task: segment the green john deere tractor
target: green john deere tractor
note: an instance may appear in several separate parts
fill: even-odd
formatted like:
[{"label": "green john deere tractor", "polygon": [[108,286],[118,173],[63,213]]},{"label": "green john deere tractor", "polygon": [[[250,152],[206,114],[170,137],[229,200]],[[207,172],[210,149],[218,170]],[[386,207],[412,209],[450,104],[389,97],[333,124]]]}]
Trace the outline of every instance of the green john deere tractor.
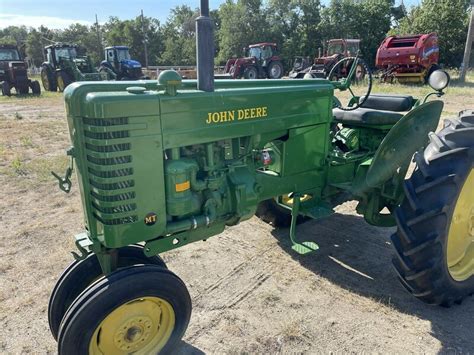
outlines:
[{"label": "green john deere tractor", "polygon": [[73,82],[78,81],[92,81],[107,80],[107,76],[99,73],[93,65],[89,57],[77,55],[77,45],[58,43],[45,47],[45,52],[47,60],[42,64],[41,71],[41,79],[43,87],[47,91],[58,91],[63,92],[66,87]]},{"label": "green john deere tractor", "polygon": [[[243,222],[256,214],[278,226],[288,224],[294,253],[305,254],[318,250],[317,244],[296,234],[298,217],[319,218],[330,216],[335,207],[348,200],[358,200],[357,211],[371,224],[383,227],[397,225],[397,230],[392,239],[395,253],[394,264],[403,285],[416,297],[430,304],[447,305],[460,301],[474,290],[474,111],[465,111],[456,118],[445,120],[444,128],[435,134],[443,107],[443,101],[429,98],[442,96],[450,80],[446,72],[438,71],[429,78],[434,92],[420,101],[405,95],[392,96],[371,95],[369,84],[363,96],[351,98],[346,106],[333,98],[336,91],[350,92],[357,65],[364,62],[356,56],[347,76],[332,82],[324,79],[292,80],[225,80],[214,82],[212,25],[207,0],[201,0],[201,15],[197,20],[198,81],[182,81],[177,72],[164,71],[157,81],[144,81],[135,86],[120,82],[76,83],[66,90],[67,117],[72,144],[70,151],[71,165],[64,177],[57,176],[60,188],[67,192],[71,189],[70,177],[75,164],[85,217],[85,231],[76,236],[75,260],[61,276],[52,293],[48,309],[50,329],[58,342],[58,354],[171,353],[185,332],[191,315],[191,298],[183,281],[168,268],[158,254],[218,235],[227,227]],[[407,174],[412,158],[416,165],[412,174]]]}]

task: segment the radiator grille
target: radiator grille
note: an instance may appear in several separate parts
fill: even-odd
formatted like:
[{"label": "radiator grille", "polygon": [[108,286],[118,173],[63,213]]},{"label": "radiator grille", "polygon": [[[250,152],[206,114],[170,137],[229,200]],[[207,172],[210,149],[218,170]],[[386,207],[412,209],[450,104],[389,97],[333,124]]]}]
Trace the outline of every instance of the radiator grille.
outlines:
[{"label": "radiator grille", "polygon": [[[87,169],[90,189],[92,213],[97,220],[103,224],[109,226],[133,223],[139,219],[136,214],[137,210],[134,175],[134,171],[131,165],[133,160],[132,153],[132,143],[125,141],[131,136],[128,127],[128,118],[101,119],[95,118],[83,118]],[[121,140],[114,143],[114,139]]]}]

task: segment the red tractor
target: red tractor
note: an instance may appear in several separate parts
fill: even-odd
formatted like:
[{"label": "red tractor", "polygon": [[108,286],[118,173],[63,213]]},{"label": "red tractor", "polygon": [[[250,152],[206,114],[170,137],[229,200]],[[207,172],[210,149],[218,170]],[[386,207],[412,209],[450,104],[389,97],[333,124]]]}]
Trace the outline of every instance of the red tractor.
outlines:
[{"label": "red tractor", "polygon": [[[309,58],[301,57],[296,57],[293,68],[289,75],[292,78],[304,78],[307,74],[314,78],[326,78],[335,64],[344,58],[356,56],[359,51],[360,39],[332,39],[328,41],[328,46],[325,55],[316,57],[311,65]],[[332,80],[336,80],[348,73],[344,72],[351,67],[351,62],[347,61],[344,66],[339,67],[336,73],[334,73],[336,77],[330,79]],[[363,66],[356,68],[356,78],[361,79],[366,75]]]},{"label": "red tractor", "polygon": [[228,60],[225,67],[224,73],[224,77],[238,79],[236,78],[254,79],[263,78],[278,79],[282,77],[284,71],[280,56],[278,55],[278,51],[276,43],[270,43],[267,42],[250,45],[244,49],[245,57],[241,58],[233,58]]},{"label": "red tractor", "polygon": [[392,82],[396,79],[401,83],[426,83],[431,73],[438,69],[439,52],[438,37],[436,33],[431,33],[406,36],[391,36],[386,38],[381,44],[378,49],[376,59],[376,67],[382,71],[381,76],[381,80],[385,82]]}]

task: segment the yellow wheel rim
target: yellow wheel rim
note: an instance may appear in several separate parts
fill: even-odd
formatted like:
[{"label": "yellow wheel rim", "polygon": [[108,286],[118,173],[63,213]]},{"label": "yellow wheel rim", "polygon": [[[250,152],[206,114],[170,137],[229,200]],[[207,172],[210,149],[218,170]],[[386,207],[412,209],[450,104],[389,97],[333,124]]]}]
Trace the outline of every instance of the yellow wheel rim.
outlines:
[{"label": "yellow wheel rim", "polygon": [[169,302],[157,297],[145,297],[132,300],[120,306],[107,315],[94,332],[89,347],[89,354],[93,355],[100,354],[109,355],[134,353],[135,354],[143,354],[158,353],[166,344],[171,336],[175,323],[175,313]]},{"label": "yellow wheel rim", "polygon": [[61,76],[58,76],[57,83],[57,85],[60,91],[63,92],[64,90],[64,85],[65,87],[63,79]]},{"label": "yellow wheel rim", "polygon": [[[294,198],[293,200],[292,194],[286,194],[281,196],[281,203],[283,204],[291,207],[293,204]],[[313,197],[311,195],[303,194],[305,195],[300,196],[300,202],[304,202],[309,200]]]},{"label": "yellow wheel rim", "polygon": [[466,180],[456,203],[449,229],[447,248],[447,262],[450,274],[455,281],[463,281],[474,275],[474,170],[471,171]]}]

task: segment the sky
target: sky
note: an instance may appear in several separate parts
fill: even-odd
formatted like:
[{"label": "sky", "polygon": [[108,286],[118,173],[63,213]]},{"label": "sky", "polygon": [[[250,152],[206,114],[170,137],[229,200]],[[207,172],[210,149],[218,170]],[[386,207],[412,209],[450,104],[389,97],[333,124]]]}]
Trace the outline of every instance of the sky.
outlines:
[{"label": "sky", "polygon": [[[23,25],[37,27],[44,25],[50,28],[62,28],[66,27],[72,23],[92,24],[95,20],[95,16],[97,13],[99,23],[105,23],[110,16],[116,16],[123,20],[133,18],[140,14],[140,10],[144,10],[144,15],[157,18],[162,22],[165,22],[170,10],[178,5],[186,4],[194,8],[199,7],[200,0],[137,0],[133,1],[113,0],[45,0],[41,1],[37,0],[0,0],[0,29],[12,25],[18,26]],[[218,8],[221,3],[226,0],[209,0],[211,9]],[[421,0],[404,0],[404,3],[408,6],[419,3]],[[322,0],[322,3],[328,3],[330,0]],[[402,0],[397,0],[398,3]]]}]

